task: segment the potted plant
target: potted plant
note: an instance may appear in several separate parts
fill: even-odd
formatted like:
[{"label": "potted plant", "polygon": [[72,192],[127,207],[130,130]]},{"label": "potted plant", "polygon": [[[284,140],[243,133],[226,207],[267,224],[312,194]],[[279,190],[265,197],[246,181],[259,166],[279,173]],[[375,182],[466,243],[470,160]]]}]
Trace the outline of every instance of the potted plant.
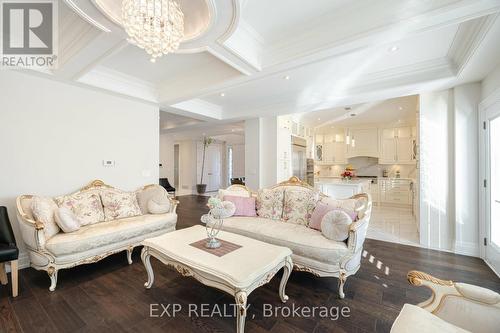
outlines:
[{"label": "potted plant", "polygon": [[202,194],[206,192],[206,190],[207,184],[203,184],[204,171],[205,157],[206,153],[206,149],[209,145],[213,143],[213,139],[209,137],[204,137],[203,140],[203,153],[202,157],[201,176],[200,183],[196,185],[197,190],[198,194]]}]

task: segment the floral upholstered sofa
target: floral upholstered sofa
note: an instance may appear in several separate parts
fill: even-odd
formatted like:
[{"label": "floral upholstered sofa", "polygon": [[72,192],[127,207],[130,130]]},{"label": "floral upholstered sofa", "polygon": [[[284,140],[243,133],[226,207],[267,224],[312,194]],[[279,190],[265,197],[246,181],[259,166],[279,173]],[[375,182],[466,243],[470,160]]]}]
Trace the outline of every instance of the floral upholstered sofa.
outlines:
[{"label": "floral upholstered sofa", "polygon": [[[260,190],[256,194],[243,185],[233,185],[224,190],[220,190],[218,196],[223,200],[241,196],[255,198],[256,211],[254,216],[234,216],[224,219],[223,230],[239,234],[273,244],[290,248],[293,253],[292,258],[295,270],[308,272],[320,277],[337,277],[339,281],[339,298],[344,298],[343,288],[348,276],[355,274],[360,266],[363,246],[371,214],[372,203],[369,194],[359,194],[351,198],[343,200],[336,200],[318,192],[294,176],[287,181],[280,183],[269,189]],[[346,236],[344,241],[333,240],[324,236],[324,232],[311,228],[311,218],[316,207],[325,203],[332,205],[334,209],[353,211],[355,216],[346,229]]]},{"label": "floral upholstered sofa", "polygon": [[[29,195],[22,195],[17,198],[17,214],[23,239],[29,254],[31,266],[38,270],[46,270],[51,280],[50,291],[54,291],[57,283],[58,270],[85,264],[94,263],[112,254],[126,250],[128,262],[132,263],[131,256],[133,248],[138,245],[145,239],[175,230],[177,221],[176,208],[178,201],[170,197],[164,188],[155,184],[146,186],[134,192],[121,191],[96,180],[75,193],[52,198]],[[60,221],[71,222],[65,224]],[[76,226],[70,224],[75,222]]]}]

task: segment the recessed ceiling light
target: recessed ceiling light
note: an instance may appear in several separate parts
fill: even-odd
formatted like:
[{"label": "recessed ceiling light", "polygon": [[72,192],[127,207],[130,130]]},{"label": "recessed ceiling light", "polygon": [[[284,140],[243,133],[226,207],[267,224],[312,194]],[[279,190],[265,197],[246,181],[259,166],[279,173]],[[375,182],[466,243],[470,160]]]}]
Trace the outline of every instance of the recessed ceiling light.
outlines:
[{"label": "recessed ceiling light", "polygon": [[287,76],[284,76],[285,81],[286,80],[290,80],[290,76],[289,75],[285,75]]},{"label": "recessed ceiling light", "polygon": [[320,119],[322,118],[318,118],[318,121],[322,120]]},{"label": "recessed ceiling light", "polygon": [[398,108],[400,111],[403,110],[403,107],[399,106],[399,108]]},{"label": "recessed ceiling light", "polygon": [[389,52],[393,53],[394,52],[398,51],[399,49],[400,48],[396,45],[393,45],[393,46],[389,48]]},{"label": "recessed ceiling light", "polygon": [[223,93],[220,93],[220,96],[223,97],[225,96],[225,93],[221,92]]},{"label": "recessed ceiling light", "polygon": [[231,132],[234,132],[235,130],[236,129],[231,129]]}]

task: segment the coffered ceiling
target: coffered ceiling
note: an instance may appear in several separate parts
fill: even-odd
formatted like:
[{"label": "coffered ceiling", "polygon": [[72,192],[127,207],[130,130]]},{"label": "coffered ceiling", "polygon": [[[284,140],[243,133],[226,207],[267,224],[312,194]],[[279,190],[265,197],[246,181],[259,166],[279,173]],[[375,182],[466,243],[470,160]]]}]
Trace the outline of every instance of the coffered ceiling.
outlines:
[{"label": "coffered ceiling", "polygon": [[353,0],[185,0],[179,1],[186,16],[186,31],[188,36],[177,53],[164,56],[152,64],[144,51],[128,43],[120,21],[121,0],[64,0],[65,5],[60,5],[60,65],[58,69],[46,74],[60,80],[76,82],[159,105],[160,109],[207,123],[239,121],[257,116],[319,111],[433,90],[482,79],[500,58],[500,0]]}]

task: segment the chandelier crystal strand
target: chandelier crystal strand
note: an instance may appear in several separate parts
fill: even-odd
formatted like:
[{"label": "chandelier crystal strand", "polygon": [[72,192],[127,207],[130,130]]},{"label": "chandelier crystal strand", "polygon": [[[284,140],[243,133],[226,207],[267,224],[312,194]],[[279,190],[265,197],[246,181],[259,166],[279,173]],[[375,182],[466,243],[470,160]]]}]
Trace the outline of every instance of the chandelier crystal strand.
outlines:
[{"label": "chandelier crystal strand", "polygon": [[176,1],[170,0],[123,0],[122,5],[122,17],[123,25],[129,37],[128,41],[133,44],[145,50],[151,57],[151,61],[155,62],[157,58],[177,50],[184,35],[184,15]]}]

